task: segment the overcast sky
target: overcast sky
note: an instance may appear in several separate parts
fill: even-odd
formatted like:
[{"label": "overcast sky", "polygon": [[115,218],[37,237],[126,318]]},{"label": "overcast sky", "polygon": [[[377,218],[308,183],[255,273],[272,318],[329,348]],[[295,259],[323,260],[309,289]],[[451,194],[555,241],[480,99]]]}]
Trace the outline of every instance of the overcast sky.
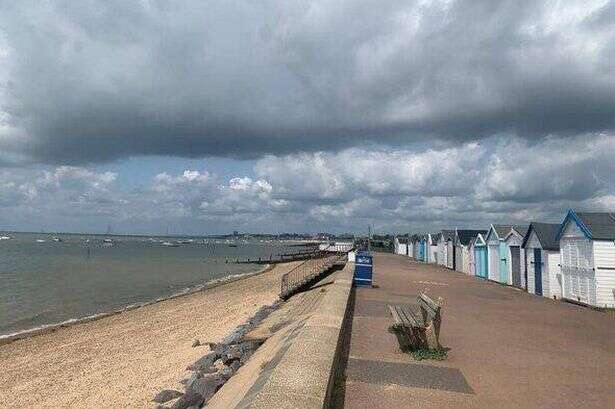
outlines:
[{"label": "overcast sky", "polygon": [[561,221],[567,208],[615,211],[615,1],[442,0],[432,1],[270,1],[266,0],[208,1],[18,1],[0,0],[0,230],[105,231],[110,224],[115,232],[156,233],[167,231],[192,234],[244,231],[364,231],[369,222],[380,231],[415,232],[454,227],[486,228],[491,222]]}]

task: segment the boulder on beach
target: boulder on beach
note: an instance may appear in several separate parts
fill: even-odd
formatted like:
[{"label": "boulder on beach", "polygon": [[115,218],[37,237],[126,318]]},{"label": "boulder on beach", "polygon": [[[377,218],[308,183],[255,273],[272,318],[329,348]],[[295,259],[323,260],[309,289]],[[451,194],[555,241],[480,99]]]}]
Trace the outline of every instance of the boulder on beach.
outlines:
[{"label": "boulder on beach", "polygon": [[187,370],[195,371],[198,370],[202,370],[212,366],[214,362],[220,358],[221,354],[216,351],[212,351],[202,357],[192,364],[187,367]]},{"label": "boulder on beach", "polygon": [[203,398],[203,402],[207,402],[218,390],[224,383],[228,379],[223,379],[219,373],[206,375],[198,379],[191,383],[190,387],[186,391],[187,395],[195,394],[200,396]]},{"label": "boulder on beach", "polygon": [[195,407],[199,408],[203,404],[205,400],[203,396],[197,393],[191,391],[189,392],[187,391],[184,395],[177,400],[171,407],[171,409],[187,409],[191,407]]},{"label": "boulder on beach", "polygon": [[164,403],[177,398],[183,395],[180,391],[166,389],[161,391],[154,397],[153,401],[157,403]]}]

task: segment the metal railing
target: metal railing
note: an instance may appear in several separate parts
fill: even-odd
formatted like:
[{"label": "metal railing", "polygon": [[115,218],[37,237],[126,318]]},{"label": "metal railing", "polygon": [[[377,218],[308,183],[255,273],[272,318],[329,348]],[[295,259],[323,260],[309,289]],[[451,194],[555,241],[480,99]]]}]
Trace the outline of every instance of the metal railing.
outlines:
[{"label": "metal railing", "polygon": [[347,255],[334,254],[320,258],[307,260],[298,265],[282,276],[281,285],[280,298],[286,299],[298,291],[304,286],[317,278],[330,269],[335,263],[344,259]]}]

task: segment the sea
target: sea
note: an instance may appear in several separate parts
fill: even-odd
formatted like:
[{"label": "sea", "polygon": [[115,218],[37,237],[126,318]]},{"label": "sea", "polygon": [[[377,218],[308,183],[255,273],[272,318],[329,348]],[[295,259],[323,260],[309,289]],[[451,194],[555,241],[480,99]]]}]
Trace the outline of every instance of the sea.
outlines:
[{"label": "sea", "polygon": [[0,240],[0,340],[55,325],[66,324],[196,291],[213,283],[252,273],[262,269],[263,265],[234,263],[235,259],[262,258],[301,251],[302,248],[285,241],[244,239],[233,241],[194,237],[149,237],[84,235],[76,234],[2,233]]}]

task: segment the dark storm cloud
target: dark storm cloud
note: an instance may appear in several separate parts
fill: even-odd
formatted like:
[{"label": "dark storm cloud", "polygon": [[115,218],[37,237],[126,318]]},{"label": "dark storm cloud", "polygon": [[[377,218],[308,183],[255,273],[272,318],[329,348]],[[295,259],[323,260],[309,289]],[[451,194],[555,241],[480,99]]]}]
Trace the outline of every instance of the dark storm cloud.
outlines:
[{"label": "dark storm cloud", "polygon": [[160,1],[103,1],[0,2],[0,148],[44,162],[78,164],[146,154],[198,157],[207,155],[245,157],[342,148],[372,142],[393,145],[409,143],[428,136],[456,142],[499,133],[512,133],[529,138],[610,130],[615,129],[615,29],[614,1],[469,1],[301,1],[173,2]]}]

